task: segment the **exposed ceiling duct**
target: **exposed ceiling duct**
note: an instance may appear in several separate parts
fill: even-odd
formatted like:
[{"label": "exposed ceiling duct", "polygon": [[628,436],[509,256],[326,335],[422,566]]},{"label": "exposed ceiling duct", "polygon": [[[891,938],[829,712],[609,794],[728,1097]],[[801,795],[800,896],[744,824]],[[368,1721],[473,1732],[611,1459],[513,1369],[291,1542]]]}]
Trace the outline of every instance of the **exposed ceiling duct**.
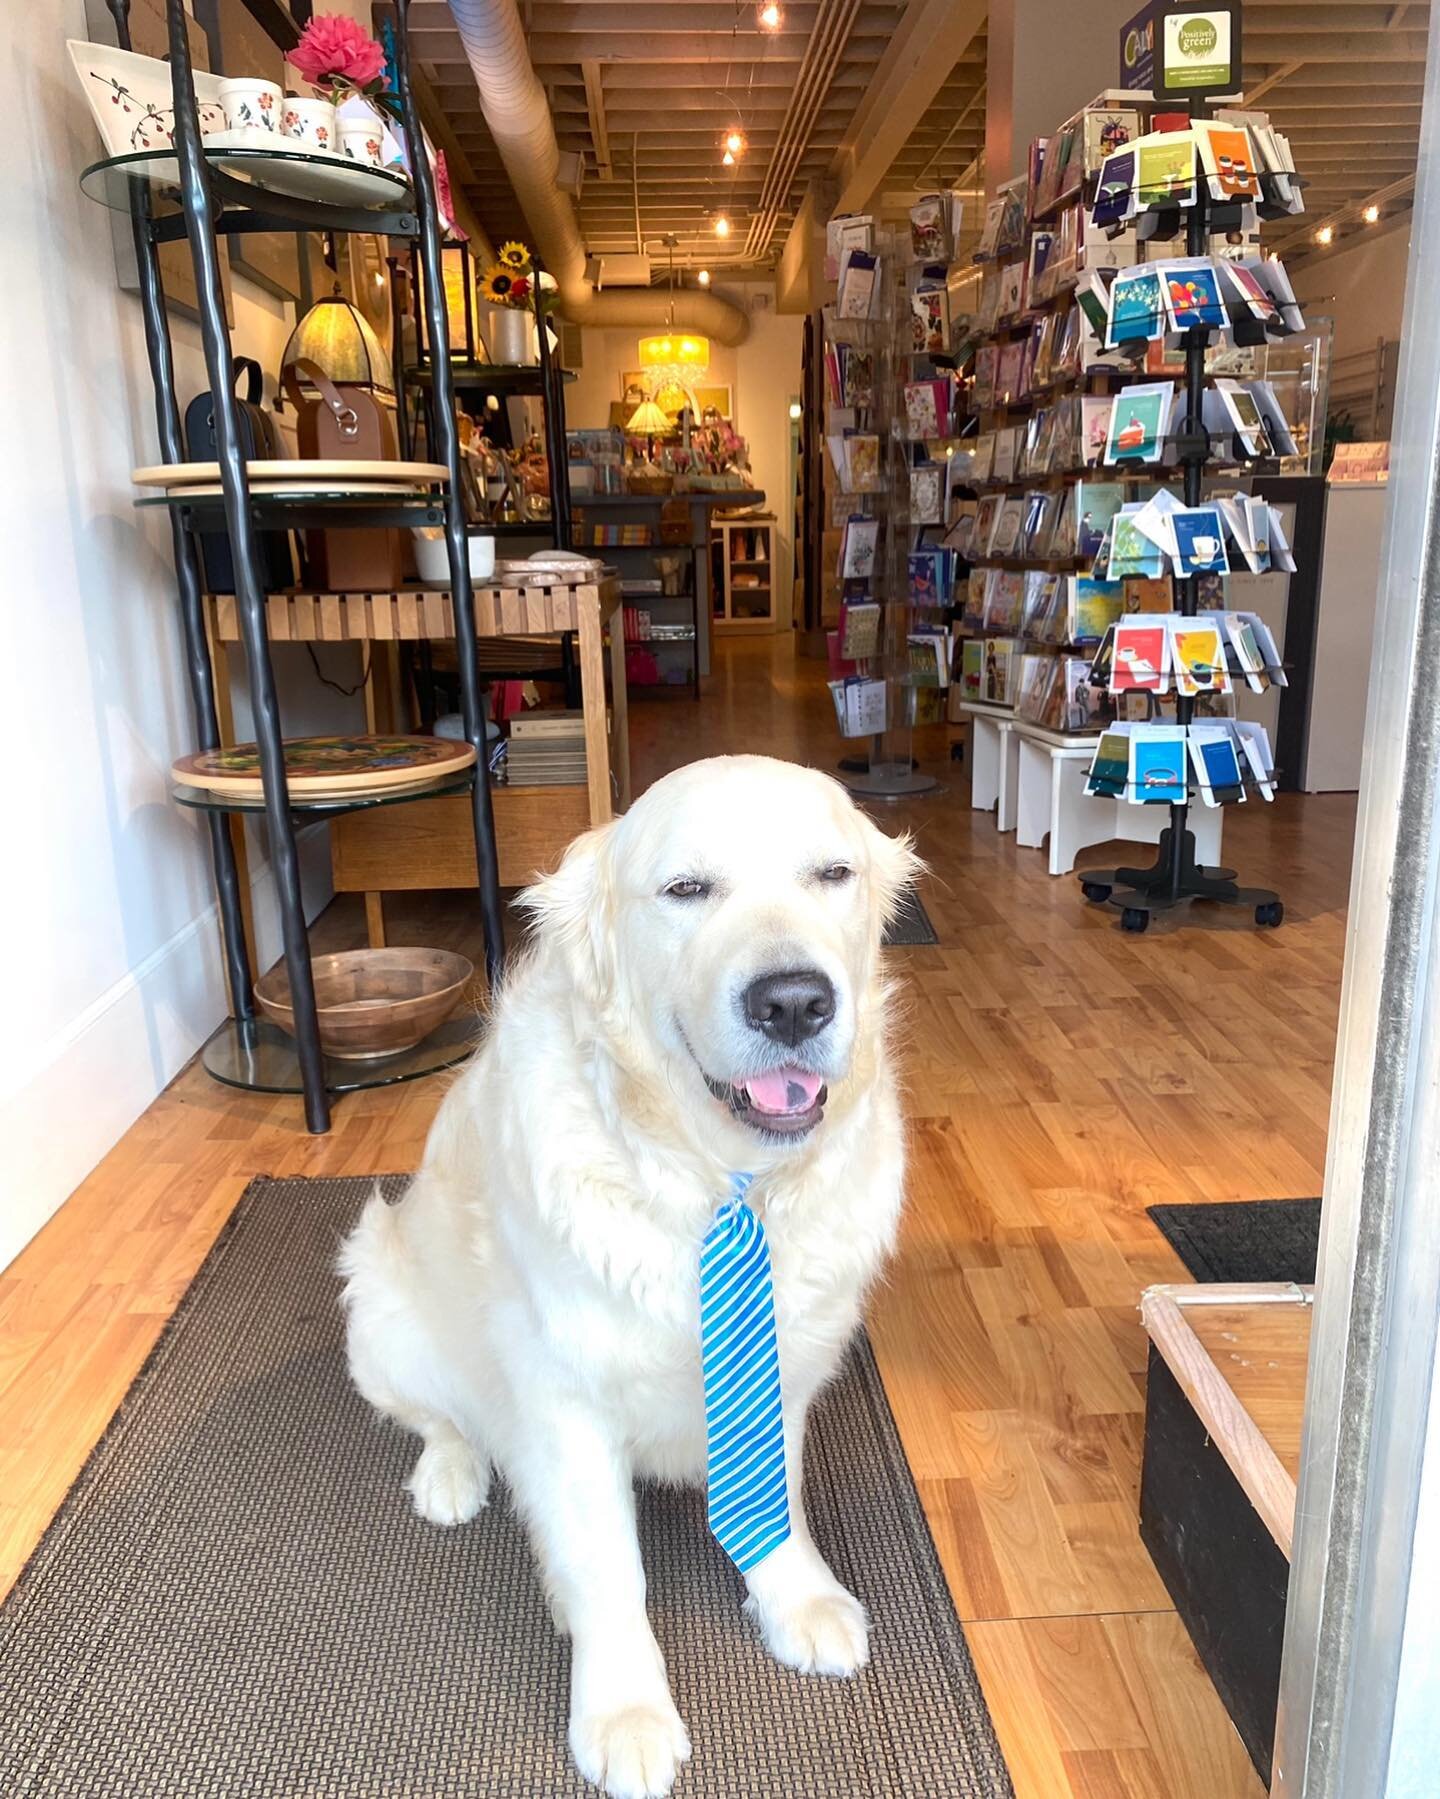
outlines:
[{"label": "exposed ceiling duct", "polygon": [[[586,253],[573,201],[558,185],[560,154],[547,97],[532,68],[516,0],[450,0],[450,8],[476,80],[482,111],[543,263],[558,283],[560,309],[565,317],[583,326],[643,327],[656,322],[656,301],[651,291],[605,291],[597,294],[586,276]],[[681,289],[675,296],[674,324],[733,347],[749,335],[748,315],[717,295]]]}]

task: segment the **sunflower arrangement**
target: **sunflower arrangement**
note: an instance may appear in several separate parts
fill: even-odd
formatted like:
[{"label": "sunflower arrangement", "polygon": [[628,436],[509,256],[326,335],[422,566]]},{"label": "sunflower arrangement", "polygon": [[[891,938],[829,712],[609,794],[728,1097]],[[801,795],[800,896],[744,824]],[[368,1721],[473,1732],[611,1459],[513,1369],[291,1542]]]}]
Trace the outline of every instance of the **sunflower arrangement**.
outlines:
[{"label": "sunflower arrangement", "polygon": [[504,243],[499,252],[497,262],[486,271],[480,282],[480,295],[488,304],[529,309],[534,302],[539,310],[543,310],[544,288],[540,287],[538,294],[533,258],[527,246],[512,239]]}]

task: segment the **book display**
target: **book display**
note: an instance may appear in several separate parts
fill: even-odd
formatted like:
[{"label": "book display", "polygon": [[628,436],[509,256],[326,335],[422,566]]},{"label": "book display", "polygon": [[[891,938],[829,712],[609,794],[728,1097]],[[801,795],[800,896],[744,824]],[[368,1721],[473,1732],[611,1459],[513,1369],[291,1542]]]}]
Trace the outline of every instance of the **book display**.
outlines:
[{"label": "book display", "polygon": [[827,634],[832,676],[829,683],[841,736],[871,739],[865,767],[842,763],[843,778],[852,791],[892,799],[936,790],[937,782],[915,770],[910,749],[914,724],[940,718],[951,672],[945,621],[955,558],[939,541],[944,529],[948,470],[939,449],[957,421],[948,351],[947,257],[953,247],[956,203],[949,194],[925,197],[913,210],[907,231],[882,231],[870,217],[838,217],[827,229],[827,273],[836,283],[836,301],[825,309],[826,493],[838,604],[838,627]]},{"label": "book display", "polygon": [[1088,876],[1086,896],[1119,905],[1127,929],[1144,929],[1151,909],[1199,896],[1253,906],[1259,924],[1278,924],[1283,913],[1275,895],[1241,889],[1227,871],[1197,868],[1184,809],[1192,797],[1207,808],[1272,795],[1274,768],[1264,730],[1233,719],[1235,691],[1285,683],[1280,651],[1257,615],[1227,609],[1224,584],[1231,573],[1295,569],[1277,512],[1240,486],[1245,475],[1307,465],[1313,435],[1308,414],[1296,426],[1269,375],[1271,347],[1299,340],[1306,327],[1281,261],[1260,256],[1258,221],[1304,208],[1288,143],[1259,112],[1192,117],[1133,94],[1106,93],[1032,150],[1027,179],[1003,189],[988,209],[970,330],[970,407],[980,426],[967,459],[971,496],[952,500],[945,541],[969,562],[959,591],[958,697],[1059,735],[1102,736],[1088,792],[1135,805],[1174,804],[1155,867]]}]

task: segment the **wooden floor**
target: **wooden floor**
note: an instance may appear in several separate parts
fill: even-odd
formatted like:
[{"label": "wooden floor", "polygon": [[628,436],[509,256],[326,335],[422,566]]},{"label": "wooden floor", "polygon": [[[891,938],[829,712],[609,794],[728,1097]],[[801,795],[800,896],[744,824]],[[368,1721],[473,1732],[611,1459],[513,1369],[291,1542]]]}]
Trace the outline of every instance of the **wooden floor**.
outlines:
[{"label": "wooden floor", "polygon": [[[1309,1195],[1320,1192],[1353,819],[1351,799],[1289,797],[1226,815],[1226,856],[1246,880],[1278,887],[1288,910],[1280,932],[1258,932],[1244,915],[1161,918],[1143,938],[1121,935],[1113,912],[1086,907],[1072,879],[1050,880],[1041,855],[997,836],[991,816],[971,812],[962,769],[943,762],[948,732],[926,742],[948,791],[882,815],[914,830],[933,872],[924,892],[942,946],[895,952],[909,979],[908,1100],[915,1156],[901,1257],[873,1307],[872,1330],[892,1402],[1021,1799],[1258,1799],[1261,1789],[1138,1540],[1135,1517],[1145,1358],[1136,1302],[1143,1285],[1186,1277],[1143,1210],[1152,1203]],[[305,1135],[297,1102],[227,1091],[192,1066],[147,1112],[0,1280],[0,1590],[13,1579],[247,1181],[255,1174],[335,1175],[414,1169],[441,1086],[433,1080],[341,1101],[329,1137]],[[793,659],[788,638],[726,642],[702,705],[667,696],[631,708],[638,783],[699,755],[746,749],[832,766],[838,750],[822,666]],[[464,901],[396,901],[394,940],[461,941],[472,928]],[[359,908],[334,907],[324,926],[334,940],[364,941]]]}]

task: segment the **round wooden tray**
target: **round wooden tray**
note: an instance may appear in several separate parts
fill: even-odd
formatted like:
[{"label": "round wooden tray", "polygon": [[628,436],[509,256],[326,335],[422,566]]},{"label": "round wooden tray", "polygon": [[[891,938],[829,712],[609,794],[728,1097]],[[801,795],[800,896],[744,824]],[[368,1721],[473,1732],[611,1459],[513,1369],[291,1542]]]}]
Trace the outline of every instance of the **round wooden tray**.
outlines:
[{"label": "round wooden tray", "polygon": [[[288,788],[293,797],[313,799],[346,797],[453,777],[476,761],[474,746],[462,741],[421,736],[313,736],[286,740],[284,745]],[[175,782],[236,798],[259,798],[262,793],[258,745],[252,743],[196,753],[179,759],[171,766]]]},{"label": "round wooden tray", "polygon": [[[446,465],[418,462],[290,458],[284,459],[249,459],[246,465],[249,481],[275,484],[270,491],[279,491],[281,485],[299,486],[307,491],[318,485],[361,486],[383,483],[391,487],[428,485],[449,480]],[[168,488],[212,486],[218,489],[222,477],[218,461],[142,466],[131,471],[135,484]]]}]

